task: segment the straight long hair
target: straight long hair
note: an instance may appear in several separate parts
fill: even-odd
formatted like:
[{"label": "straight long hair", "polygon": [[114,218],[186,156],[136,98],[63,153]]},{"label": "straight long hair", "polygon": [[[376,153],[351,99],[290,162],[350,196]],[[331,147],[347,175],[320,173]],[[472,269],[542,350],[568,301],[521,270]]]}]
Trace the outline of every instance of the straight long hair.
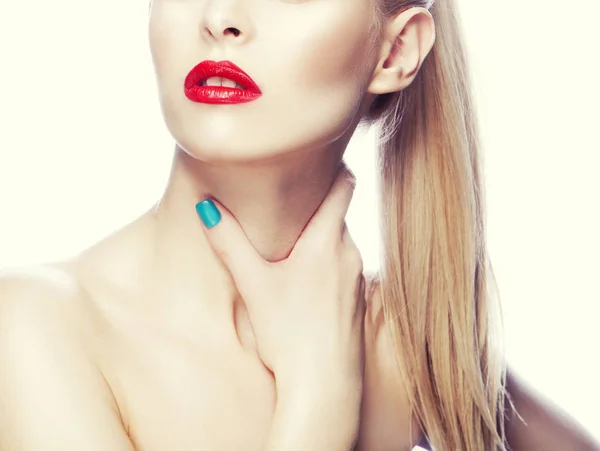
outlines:
[{"label": "straight long hair", "polygon": [[382,300],[383,316],[395,347],[399,368],[408,393],[412,409],[432,447],[440,451],[503,451],[507,449],[504,426],[506,371],[503,348],[501,309],[486,245],[482,165],[475,107],[472,98],[470,76],[458,15],[453,0],[439,0],[434,4],[429,0],[375,0],[378,18],[390,18],[411,7],[428,8],[436,23],[436,41],[412,83],[401,91],[377,96],[363,123],[379,125],[379,188],[382,236],[381,268],[375,283]]}]

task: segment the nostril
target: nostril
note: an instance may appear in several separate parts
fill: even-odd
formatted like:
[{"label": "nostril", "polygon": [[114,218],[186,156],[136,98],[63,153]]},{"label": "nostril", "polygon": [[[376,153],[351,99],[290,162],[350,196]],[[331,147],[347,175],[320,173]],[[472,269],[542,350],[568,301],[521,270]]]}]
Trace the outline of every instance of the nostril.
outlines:
[{"label": "nostril", "polygon": [[233,33],[235,37],[238,37],[240,33],[240,32],[237,28],[231,27],[230,27],[225,30],[226,35],[228,33]]}]

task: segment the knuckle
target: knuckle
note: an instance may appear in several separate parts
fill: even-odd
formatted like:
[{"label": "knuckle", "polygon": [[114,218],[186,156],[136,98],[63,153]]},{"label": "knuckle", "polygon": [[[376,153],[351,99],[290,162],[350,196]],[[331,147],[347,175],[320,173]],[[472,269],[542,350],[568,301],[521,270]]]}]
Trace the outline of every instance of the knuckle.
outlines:
[{"label": "knuckle", "polygon": [[351,246],[347,246],[348,250],[346,256],[347,264],[352,271],[356,273],[362,274],[364,269],[364,265],[361,253],[355,245]]},{"label": "knuckle", "polygon": [[331,254],[331,240],[323,233],[313,235],[309,238],[305,237],[293,251],[295,256],[301,260],[315,260],[319,261],[324,259],[329,254]]},{"label": "knuckle", "polygon": [[355,182],[356,178],[353,172],[347,164],[343,161],[342,161],[340,169],[340,174],[344,179]]},{"label": "knuckle", "polygon": [[344,219],[342,230],[341,237],[342,242],[345,244],[349,243],[353,244],[354,242],[347,225],[347,223]]},{"label": "knuckle", "polygon": [[339,226],[335,226],[335,224],[332,224],[327,227],[323,227],[319,234],[316,235],[314,240],[313,245],[319,252],[330,252],[334,251],[343,243],[341,239],[340,228]]},{"label": "knuckle", "polygon": [[350,173],[346,179],[352,191],[356,188],[357,180],[356,176],[351,172]]},{"label": "knuckle", "polygon": [[363,265],[363,261],[361,253],[358,247],[349,232],[346,226],[342,238],[342,245],[344,249],[344,257],[348,263],[349,267],[353,270],[362,272],[364,268]]}]

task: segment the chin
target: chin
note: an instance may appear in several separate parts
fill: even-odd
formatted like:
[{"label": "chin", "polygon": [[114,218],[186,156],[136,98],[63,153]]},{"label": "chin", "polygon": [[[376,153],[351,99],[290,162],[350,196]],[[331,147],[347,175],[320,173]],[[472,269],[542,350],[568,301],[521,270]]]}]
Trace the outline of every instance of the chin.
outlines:
[{"label": "chin", "polygon": [[193,133],[188,133],[172,134],[179,147],[194,159],[208,163],[218,164],[221,163],[250,163],[263,161],[282,156],[290,152],[290,148],[276,148],[274,143],[263,140],[247,138],[242,134],[223,134],[212,131],[201,132],[197,130]]},{"label": "chin", "polygon": [[[196,160],[217,164],[222,163],[238,163],[247,164],[279,159],[300,152],[324,148],[343,138],[352,123],[352,112],[344,111],[334,111],[330,114],[325,113],[299,118],[292,115],[269,118],[256,113],[250,114],[248,110],[235,110],[225,107],[219,106],[220,110],[212,107],[213,111],[191,112],[185,108],[169,111],[164,116],[165,122],[170,133],[181,149]],[[235,109],[243,105],[234,105]],[[325,107],[321,110],[327,111]]]}]

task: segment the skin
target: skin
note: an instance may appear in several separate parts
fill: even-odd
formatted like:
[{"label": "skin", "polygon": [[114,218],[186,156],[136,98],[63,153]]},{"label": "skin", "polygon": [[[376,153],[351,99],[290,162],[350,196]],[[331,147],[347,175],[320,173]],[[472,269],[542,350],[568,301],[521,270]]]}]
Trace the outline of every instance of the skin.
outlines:
[{"label": "skin", "polygon": [[[0,351],[9,357],[0,378],[0,396],[10,408],[0,415],[2,450],[72,449],[153,450],[180,449],[259,450],[273,422],[282,425],[274,443],[294,445],[293,434],[310,437],[314,425],[294,416],[295,407],[274,418],[275,392],[273,378],[258,358],[248,318],[231,276],[211,249],[193,206],[200,200],[211,195],[230,210],[261,257],[272,262],[285,258],[330,188],[349,138],[375,94],[400,90],[411,82],[434,41],[434,24],[427,10],[415,9],[396,18],[376,40],[373,53],[368,51],[372,14],[365,0],[292,3],[257,0],[248,2],[156,0],[150,9],[149,34],[161,105],[167,126],[177,143],[171,174],[163,196],[154,208],[72,260],[52,265],[36,274],[6,274],[0,289]],[[363,409],[358,449],[384,449],[392,438],[397,449],[410,449],[419,440],[418,426],[410,423],[405,393],[396,389],[399,381],[392,368],[393,355],[380,331],[370,323],[377,313],[371,308],[365,316],[365,367]],[[190,69],[203,59],[230,59],[251,75],[264,94],[259,100],[241,105],[211,105],[191,103],[183,94],[183,80]],[[330,408],[325,417],[337,419],[333,431],[348,420]],[[331,385],[310,388],[316,399],[331,392]],[[404,51],[392,52],[392,43],[399,37]],[[286,424],[305,424],[286,434]],[[24,392],[10,389],[24,386]]]},{"label": "skin", "polygon": [[[372,11],[365,0],[301,1],[155,0],[150,8],[149,35],[164,121],[177,143],[171,174],[163,196],[153,209],[71,260],[24,271],[6,273],[0,282],[0,353],[3,357],[0,379],[0,399],[6,408],[0,411],[0,451],[69,450],[161,451],[171,449],[259,450],[274,418],[276,396],[273,378],[258,358],[249,320],[231,276],[211,249],[194,210],[195,203],[209,196],[219,200],[236,218],[257,252],[268,261],[285,259],[303,229],[328,192],[345,148],[361,117],[376,94],[398,91],[411,83],[435,40],[434,22],[427,10],[412,8],[387,23],[371,54],[368,50]],[[421,430],[410,420],[408,403],[384,331],[374,325],[381,301],[371,296],[365,317],[365,374],[357,450],[409,450],[418,442]],[[264,93],[257,101],[239,105],[203,105],[186,100],[182,86],[187,72],[203,59],[230,59],[251,75]]]}]

